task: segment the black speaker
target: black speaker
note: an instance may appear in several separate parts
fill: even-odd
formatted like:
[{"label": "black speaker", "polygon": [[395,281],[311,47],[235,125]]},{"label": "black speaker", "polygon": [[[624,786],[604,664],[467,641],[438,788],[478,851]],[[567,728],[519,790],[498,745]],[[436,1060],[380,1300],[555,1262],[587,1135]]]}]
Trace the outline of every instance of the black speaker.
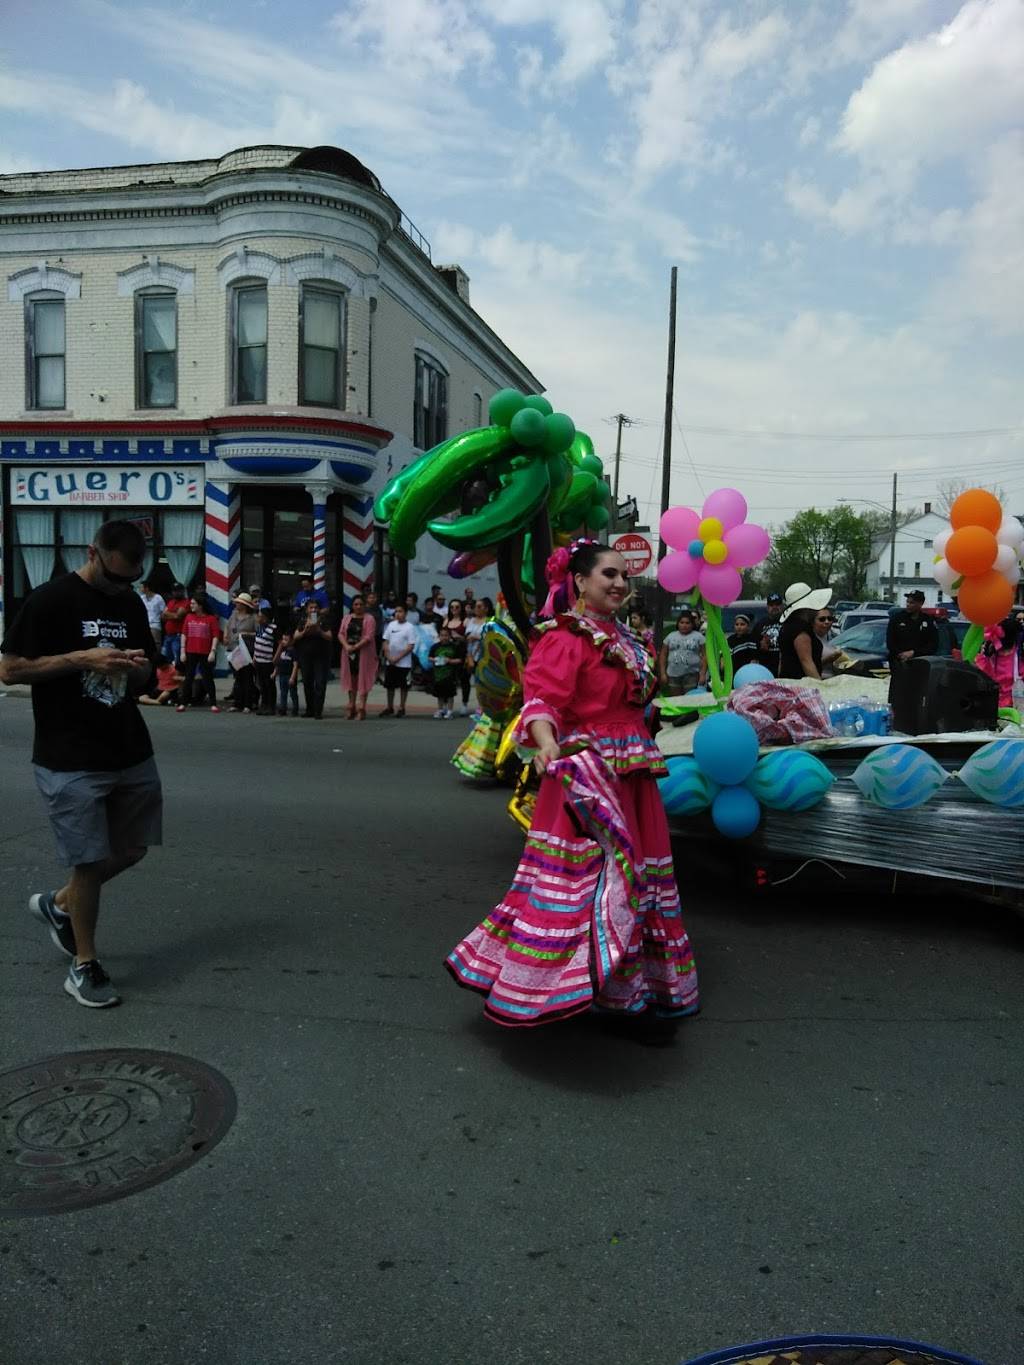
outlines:
[{"label": "black speaker", "polygon": [[894,729],[912,735],[996,729],[999,687],[972,664],[942,656],[921,656],[893,666],[891,694]]}]

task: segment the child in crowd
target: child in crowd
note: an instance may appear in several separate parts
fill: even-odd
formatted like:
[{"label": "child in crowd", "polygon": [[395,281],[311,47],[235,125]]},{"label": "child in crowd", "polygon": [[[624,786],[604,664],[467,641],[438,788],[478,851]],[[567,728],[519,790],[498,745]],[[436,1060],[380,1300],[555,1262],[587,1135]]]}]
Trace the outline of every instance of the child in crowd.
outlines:
[{"label": "child in crowd", "polygon": [[447,625],[442,625],[438,634],[438,640],[430,648],[429,657],[433,672],[433,690],[440,706],[434,714],[434,719],[447,719],[452,717],[462,655],[460,644],[453,639],[451,631]]},{"label": "child in crowd", "polygon": [[253,642],[252,655],[259,692],[258,714],[270,716],[275,715],[275,660],[277,652],[276,643],[277,626],[272,619],[269,605],[260,608],[257,615],[257,627]]},{"label": "child in crowd", "polygon": [[1010,615],[997,625],[985,628],[985,643],[975,658],[975,666],[993,680],[999,687],[999,708],[1009,708],[1013,706],[1013,692],[1018,663],[1018,644],[1022,632],[1015,615]]},{"label": "child in crowd", "polygon": [[196,673],[200,673],[206,697],[212,712],[218,712],[213,667],[221,634],[220,620],[217,616],[209,612],[206,593],[196,592],[190,600],[190,610],[183,623],[182,636],[183,679],[180,685],[177,710],[180,714],[191,704]]},{"label": "child in crowd", "polygon": [[277,684],[277,716],[283,716],[287,714],[290,701],[290,711],[292,718],[299,715],[298,684],[299,669],[292,647],[292,633],[287,631],[280,636],[274,656],[273,666]]},{"label": "child in crowd", "polygon": [[144,705],[167,705],[176,699],[179,687],[183,680],[183,675],[179,673],[173,661],[162,657],[156,669],[156,680],[157,696],[143,695],[139,697],[139,702]]}]

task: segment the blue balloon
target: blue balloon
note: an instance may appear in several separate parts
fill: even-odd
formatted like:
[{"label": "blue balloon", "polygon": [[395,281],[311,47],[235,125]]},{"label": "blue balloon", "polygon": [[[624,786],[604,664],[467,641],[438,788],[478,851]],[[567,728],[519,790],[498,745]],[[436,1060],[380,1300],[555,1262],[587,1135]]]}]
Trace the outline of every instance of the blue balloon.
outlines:
[{"label": "blue balloon", "polygon": [[703,772],[713,781],[724,787],[742,783],[753,770],[758,758],[759,744],[756,732],[748,720],[729,712],[720,712],[707,717],[698,723],[693,738],[693,755]]},{"label": "blue balloon", "polygon": [[704,550],[704,542],[696,538],[689,543],[688,550],[690,557],[698,559],[702,559]]},{"label": "blue balloon", "polygon": [[761,808],[756,798],[743,786],[730,786],[722,789],[715,798],[711,807],[712,820],[719,832],[730,838],[743,838],[753,833],[758,827],[761,817]]},{"label": "blue balloon", "polygon": [[774,676],[768,668],[761,664],[754,662],[744,665],[734,673],[734,687],[737,688],[757,683],[774,681]]}]

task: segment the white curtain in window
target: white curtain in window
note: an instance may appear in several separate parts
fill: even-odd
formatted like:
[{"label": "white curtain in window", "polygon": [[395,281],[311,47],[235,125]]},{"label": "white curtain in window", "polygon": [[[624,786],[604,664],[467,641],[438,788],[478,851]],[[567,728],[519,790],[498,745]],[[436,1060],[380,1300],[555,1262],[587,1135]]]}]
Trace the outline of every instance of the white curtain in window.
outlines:
[{"label": "white curtain in window", "polygon": [[49,581],[53,568],[55,540],[54,514],[51,510],[17,510],[15,520],[16,533],[29,583],[33,589]]},{"label": "white curtain in window", "polygon": [[303,311],[303,339],[306,346],[322,347],[337,350],[340,343],[340,297],[308,291],[304,296]]},{"label": "white curtain in window", "polygon": [[69,572],[76,569],[85,561],[85,549],[92,541],[103,520],[102,511],[94,509],[63,509],[60,514],[60,529],[62,542],[61,555],[65,567]]},{"label": "white curtain in window", "polygon": [[199,565],[204,526],[204,512],[195,510],[173,511],[168,509],[163,512],[163,536],[165,556],[176,580],[189,587]]},{"label": "white curtain in window", "polygon": [[176,349],[176,301],[174,296],[145,297],[143,312],[143,339],[144,349],[148,352],[172,351]]}]

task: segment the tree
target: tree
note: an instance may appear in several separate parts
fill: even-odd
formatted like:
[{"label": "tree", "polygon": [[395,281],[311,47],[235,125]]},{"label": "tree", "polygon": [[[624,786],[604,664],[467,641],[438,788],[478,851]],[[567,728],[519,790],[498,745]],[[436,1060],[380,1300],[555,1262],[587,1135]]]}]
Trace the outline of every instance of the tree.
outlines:
[{"label": "tree", "polygon": [[[973,483],[961,478],[940,481],[937,486],[937,503],[936,510],[948,519],[952,505],[960,494],[972,487],[978,487],[978,483]],[[997,485],[987,487],[989,491],[1002,503],[1006,503],[1006,494],[1004,489]]]},{"label": "tree", "polygon": [[845,504],[827,510],[807,509],[797,513],[790,521],[774,531],[772,549],[757,581],[757,587],[782,591],[793,582],[807,582],[811,587],[832,586],[837,596],[858,599],[864,595],[868,568],[876,556],[878,539],[889,532],[889,518],[885,513],[872,511],[858,512]]}]

